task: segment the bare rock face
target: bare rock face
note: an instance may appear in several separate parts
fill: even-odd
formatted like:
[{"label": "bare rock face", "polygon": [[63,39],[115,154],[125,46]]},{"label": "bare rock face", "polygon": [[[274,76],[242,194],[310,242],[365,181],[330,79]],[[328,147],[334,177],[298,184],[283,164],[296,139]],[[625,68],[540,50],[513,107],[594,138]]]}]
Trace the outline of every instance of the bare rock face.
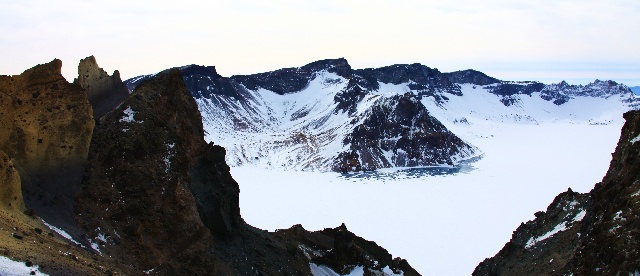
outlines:
[{"label": "bare rock face", "polygon": [[474,271],[473,275],[634,275],[640,272],[640,145],[640,111],[631,111],[624,114],[626,121],[607,173],[602,182],[596,184],[593,190],[586,194],[580,194],[570,191],[560,194],[548,208],[546,213],[538,212],[535,220],[522,225],[514,232],[513,237],[496,256],[484,260]]},{"label": "bare rock face", "polygon": [[[437,119],[430,115],[428,111],[413,94],[408,94],[378,99],[369,112],[365,114],[367,116],[363,123],[357,126],[344,140],[344,144],[350,145],[350,151],[342,152],[334,159],[332,170],[342,172],[369,170],[390,167],[411,167],[438,164],[451,164],[466,156],[473,156],[479,149],[466,143],[449,131]],[[387,160],[386,156],[392,156],[391,160]]]},{"label": "bare rock face", "polygon": [[73,82],[86,90],[88,99],[92,106],[95,118],[100,118],[115,108],[125,100],[129,95],[129,90],[123,83],[120,77],[118,70],[114,71],[113,76],[109,76],[108,73],[99,67],[94,56],[90,56],[81,60],[78,67],[78,77]]},{"label": "bare rock face", "polygon": [[96,128],[90,149],[89,162],[76,207],[78,224],[86,230],[90,241],[98,244],[97,249],[123,262],[128,263],[140,271],[152,269],[166,273],[195,274],[204,275],[213,265],[212,257],[205,252],[211,238],[210,232],[201,221],[196,202],[189,188],[190,179],[189,170],[197,158],[209,150],[205,142],[201,119],[195,102],[187,91],[179,71],[169,71],[139,85],[132,96],[113,112],[107,114]]},{"label": "bare rock face", "polygon": [[61,74],[61,61],[56,59],[49,63],[36,66],[16,76],[0,76],[0,149],[13,159],[13,163],[21,177],[23,195],[28,208],[32,208],[44,219],[50,223],[65,228],[73,226],[73,199],[78,190],[87,156],[94,125],[92,109],[82,88],[67,82]]},{"label": "bare rock face", "polygon": [[579,241],[579,234],[584,222],[585,209],[590,195],[574,192],[570,189],[558,195],[548,207],[546,212],[539,212],[535,213],[536,218],[523,224],[513,233],[512,238],[496,256],[488,258],[478,265],[473,274],[478,275],[554,275],[563,270],[574,256],[576,247]]},{"label": "bare rock face", "polygon": [[601,274],[606,275],[626,275],[640,272],[640,142],[640,111],[631,111],[624,114],[626,121],[607,173],[601,183],[596,184],[590,195],[580,242],[576,250],[576,256],[572,260],[569,271],[577,275]]},{"label": "bare rock face", "polygon": [[298,246],[313,265],[327,267],[341,275],[348,275],[352,272],[354,268],[360,266],[365,271],[365,275],[389,275],[382,272],[385,267],[398,274],[411,276],[420,274],[411,267],[406,260],[399,258],[393,258],[389,252],[372,241],[366,240],[349,231],[346,226],[343,224],[335,228],[325,228],[324,230],[311,232],[306,230],[300,225],[295,225],[288,229],[276,231],[276,236],[282,237],[287,240],[293,240],[297,242]]},{"label": "bare rock face", "polygon": [[26,211],[22,195],[21,186],[21,178],[10,157],[5,154],[1,149],[0,152],[0,208],[8,210],[14,210],[20,212]]}]

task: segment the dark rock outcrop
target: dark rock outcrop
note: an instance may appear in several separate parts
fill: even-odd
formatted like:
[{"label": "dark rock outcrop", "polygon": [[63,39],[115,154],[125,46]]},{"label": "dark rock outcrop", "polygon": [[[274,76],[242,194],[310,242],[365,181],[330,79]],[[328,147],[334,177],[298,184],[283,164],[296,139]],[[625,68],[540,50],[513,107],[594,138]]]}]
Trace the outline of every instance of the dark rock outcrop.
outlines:
[{"label": "dark rock outcrop", "polygon": [[500,101],[506,106],[510,106],[519,103],[519,95],[530,95],[535,92],[539,92],[543,90],[546,85],[542,83],[538,82],[531,82],[527,81],[523,82],[508,82],[504,81],[493,85],[489,87],[489,92],[500,96]]},{"label": "dark rock outcrop", "polygon": [[88,166],[82,184],[82,193],[78,196],[76,209],[78,224],[88,232],[88,238],[95,243],[101,241],[99,250],[123,263],[130,263],[140,271],[154,269],[168,273],[177,272],[193,274],[205,274],[213,269],[213,258],[205,253],[212,235],[202,222],[195,199],[189,188],[190,180],[189,171],[199,156],[213,150],[204,143],[201,119],[194,100],[190,96],[178,71],[169,71],[139,85],[132,96],[113,112],[107,114],[96,128],[92,139]]},{"label": "dark rock outcrop", "polygon": [[445,73],[450,79],[452,82],[460,84],[468,84],[466,83],[477,85],[488,85],[502,82],[495,78],[488,76],[485,74],[475,70],[470,69],[448,73]]},{"label": "dark rock outcrop", "polygon": [[413,64],[399,64],[378,68],[371,68],[355,70],[354,73],[366,81],[363,86],[370,90],[378,90],[379,86],[378,82],[395,84],[410,83],[409,88],[417,94],[429,96],[445,92],[450,94],[461,95],[460,87],[452,82],[445,74],[441,73],[438,69],[430,68],[421,64],[415,63]]},{"label": "dark rock outcrop", "polygon": [[68,83],[61,74],[62,61],[56,59],[49,63],[36,66],[16,76],[0,76],[0,149],[13,159],[13,164],[20,174],[23,194],[27,208],[34,209],[38,215],[48,222],[66,230],[74,229],[73,210],[73,199],[79,190],[94,125],[91,106],[83,89],[76,85]]},{"label": "dark rock outcrop", "polygon": [[380,275],[382,270],[387,267],[396,274],[402,271],[403,275],[420,275],[404,259],[398,258],[393,259],[391,255],[383,248],[379,246],[374,242],[366,240],[352,233],[343,224],[335,228],[329,228],[319,231],[310,232],[306,230],[300,225],[296,225],[288,229],[282,230],[278,230],[275,234],[285,239],[298,241],[298,247],[302,250],[307,258],[313,263],[317,265],[322,265],[330,268],[341,275],[348,275],[356,266],[361,266],[365,272],[365,275]]},{"label": "dark rock outcrop", "polygon": [[345,77],[349,77],[352,72],[351,67],[343,57],[339,59],[330,59],[317,61],[301,67],[287,68],[269,72],[250,75],[238,75],[230,77],[232,80],[243,85],[250,90],[255,90],[262,88],[269,90],[281,95],[300,91],[305,88],[312,78],[313,74],[322,70],[326,70],[331,73],[335,73],[340,76]]},{"label": "dark rock outcrop", "polygon": [[[623,84],[619,84],[611,80],[607,81],[595,80],[595,81],[586,85],[570,85],[564,81],[557,84],[546,85],[541,91],[540,97],[545,100],[550,101],[557,105],[561,105],[567,102],[571,99],[578,96],[589,97],[599,97],[606,98],[614,96],[619,96],[630,95],[633,93],[630,88]],[[625,101],[629,103],[631,107],[638,107],[638,100],[630,97]]]},{"label": "dark rock outcrop", "polygon": [[92,106],[94,118],[99,119],[108,112],[114,109],[124,101],[129,95],[129,91],[120,78],[119,71],[116,69],[111,77],[108,73],[99,67],[94,56],[90,56],[81,60],[78,66],[78,77],[73,82],[86,90],[88,100]]},{"label": "dark rock outcrop", "polygon": [[[444,127],[438,120],[431,116],[422,103],[412,94],[407,94],[378,99],[361,125],[356,126],[352,133],[347,136],[344,143],[350,146],[350,151],[341,153],[335,160],[333,170],[343,172],[362,170],[372,170],[394,166],[401,167],[407,167],[424,166],[436,164],[452,164],[456,156],[469,156],[475,154],[476,148],[467,144]],[[384,156],[393,156],[390,161]]]},{"label": "dark rock outcrop", "polygon": [[624,114],[626,122],[622,129],[622,133],[608,171],[601,183],[598,183],[590,193],[584,225],[581,230],[582,235],[575,256],[570,263],[570,271],[576,275],[599,274],[605,275],[628,274],[640,272],[640,153],[640,143],[637,142],[640,136],[640,111],[632,111]]},{"label": "dark rock outcrop", "polygon": [[584,218],[588,198],[588,194],[575,193],[570,189],[566,192],[559,194],[549,206],[545,212],[537,212],[534,220],[521,224],[513,234],[511,239],[495,257],[484,260],[474,271],[474,275],[556,275],[565,269],[568,263],[574,256]]},{"label": "dark rock outcrop", "polygon": [[520,226],[514,233],[513,237],[497,255],[482,262],[474,271],[474,275],[624,275],[631,275],[640,271],[640,168],[640,142],[640,111],[631,111],[624,114],[626,122],[622,130],[620,139],[606,175],[588,194],[579,194],[569,191],[559,195],[549,207],[546,213],[536,213],[536,219]]}]

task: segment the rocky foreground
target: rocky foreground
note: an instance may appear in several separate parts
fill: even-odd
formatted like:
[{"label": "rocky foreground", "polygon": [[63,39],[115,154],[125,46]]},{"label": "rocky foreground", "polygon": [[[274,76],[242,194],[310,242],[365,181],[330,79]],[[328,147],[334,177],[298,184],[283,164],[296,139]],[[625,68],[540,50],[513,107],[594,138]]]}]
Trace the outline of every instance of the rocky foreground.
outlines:
[{"label": "rocky foreground", "polygon": [[631,111],[624,114],[626,121],[607,173],[601,182],[596,184],[593,190],[585,194],[577,193],[570,190],[557,196],[545,212],[537,212],[534,220],[522,224],[513,234],[512,238],[496,256],[484,260],[475,270],[473,275],[637,275],[640,271],[640,145],[640,111]]},{"label": "rocky foreground", "polygon": [[0,215],[0,254],[33,266],[50,275],[132,275],[143,274],[176,275],[308,275],[320,268],[346,274],[358,266],[368,273],[390,272],[407,275],[419,275],[405,260],[392,257],[386,250],[349,232],[345,226],[310,233],[298,224],[289,229],[269,232],[255,228],[245,223],[240,214],[238,185],[229,173],[224,148],[204,141],[204,132],[198,106],[186,87],[180,70],[169,70],[140,83],[130,95],[116,71],[112,77],[98,67],[94,57],[90,57],[80,62],[79,76],[73,84],[66,81],[60,73],[61,61],[57,60],[32,68],[17,76],[0,76]]}]

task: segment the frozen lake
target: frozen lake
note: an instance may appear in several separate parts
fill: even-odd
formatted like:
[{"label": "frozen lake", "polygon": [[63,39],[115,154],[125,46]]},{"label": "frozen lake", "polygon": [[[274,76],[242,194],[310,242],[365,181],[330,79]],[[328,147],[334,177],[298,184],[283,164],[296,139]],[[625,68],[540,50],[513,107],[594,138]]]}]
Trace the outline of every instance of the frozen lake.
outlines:
[{"label": "frozen lake", "polygon": [[255,167],[235,167],[230,171],[240,185],[240,205],[243,218],[251,225],[271,231],[299,224],[310,230],[318,230],[329,227],[336,227],[343,223],[353,232],[384,247],[394,256],[404,258],[423,275],[469,275],[480,261],[496,254],[510,238],[512,233],[521,223],[534,218],[534,212],[546,209],[556,195],[570,187],[575,191],[588,192],[605,174],[620,134],[622,118],[608,125],[575,124],[570,122],[559,122],[536,125],[513,124],[487,125],[487,133],[457,131],[460,136],[484,151],[484,157],[466,167],[433,169],[433,173],[417,170],[400,171],[386,170],[374,173],[349,174],[269,170]]}]

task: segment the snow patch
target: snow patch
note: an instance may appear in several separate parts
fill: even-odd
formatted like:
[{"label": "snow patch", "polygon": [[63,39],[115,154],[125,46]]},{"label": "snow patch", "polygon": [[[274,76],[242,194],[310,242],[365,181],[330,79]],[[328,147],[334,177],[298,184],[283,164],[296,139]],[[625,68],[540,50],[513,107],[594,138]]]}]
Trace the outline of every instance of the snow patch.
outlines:
[{"label": "snow patch", "polygon": [[50,224],[49,224],[43,220],[41,221],[49,228],[57,233],[61,236],[77,245],[79,245],[84,248],[85,246],[80,243],[72,238],[72,236],[70,235],[65,231]]},{"label": "snow patch", "polygon": [[639,141],[640,141],[640,135],[637,136],[629,141],[632,142],[630,143],[634,144]]},{"label": "snow patch", "polygon": [[582,210],[575,216],[574,221],[582,221],[584,218],[586,214],[586,210],[582,209],[584,210]]},{"label": "snow patch", "polygon": [[130,106],[123,111],[126,116],[120,118],[119,120],[120,122],[135,123],[140,123],[143,121],[136,121],[134,118],[136,112],[132,110]]},{"label": "snow patch", "polygon": [[26,263],[12,260],[4,256],[0,256],[0,275],[7,276],[12,276],[35,275],[49,275],[39,271],[39,265],[33,265],[30,267],[26,266]]},{"label": "snow patch", "polygon": [[529,240],[525,246],[526,249],[530,248],[539,242],[540,242],[558,233],[567,229],[567,222],[563,222],[559,224],[555,227],[555,228],[548,232],[536,238],[532,237]]},{"label": "snow patch", "polygon": [[170,171],[171,165],[171,158],[173,158],[174,154],[173,148],[175,147],[175,143],[169,143],[171,144],[166,144],[166,146],[168,150],[168,154],[164,157],[163,161],[165,165],[165,173],[167,173]]},{"label": "snow patch", "polygon": [[536,238],[532,237],[529,240],[525,246],[526,249],[530,248],[536,244],[560,232],[567,230],[567,229],[572,226],[568,226],[568,224],[572,224],[574,222],[582,221],[586,214],[586,212],[583,208],[572,220],[568,221],[565,221],[557,225],[556,226],[555,228],[548,232]]},{"label": "snow patch", "polygon": [[[341,276],[341,274],[337,273],[330,268],[324,265],[317,265],[313,263],[310,263],[310,268],[313,276]],[[378,271],[375,270],[371,271],[374,275],[385,276],[400,276],[404,275],[402,271],[398,274],[394,273],[387,265],[382,270]],[[361,276],[365,275],[365,270],[363,266],[356,266],[349,274],[345,274],[345,276]]]}]

